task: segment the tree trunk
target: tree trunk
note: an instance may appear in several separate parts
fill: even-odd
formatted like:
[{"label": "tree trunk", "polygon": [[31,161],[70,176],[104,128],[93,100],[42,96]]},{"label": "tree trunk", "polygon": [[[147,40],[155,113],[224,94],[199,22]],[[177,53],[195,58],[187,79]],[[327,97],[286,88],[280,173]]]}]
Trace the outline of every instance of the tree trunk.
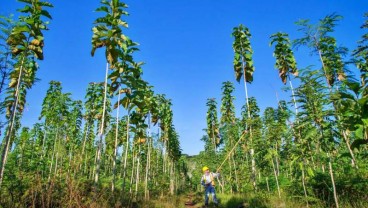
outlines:
[{"label": "tree trunk", "polygon": [[140,180],[140,176],[139,172],[140,166],[140,160],[141,148],[141,144],[139,144],[138,152],[137,157],[137,161],[136,176],[135,192],[135,194],[134,195],[136,199],[138,191],[138,187]]},{"label": "tree trunk", "polygon": [[305,184],[305,174],[304,167],[305,163],[303,158],[302,169],[302,183],[304,192],[305,198],[307,204],[307,208],[309,207],[308,198],[308,197]]},{"label": "tree trunk", "polygon": [[[91,173],[90,177],[92,180],[95,175],[96,169],[96,165],[93,165],[93,169]],[[97,160],[98,148],[95,150],[94,163],[92,164],[97,164]]]},{"label": "tree trunk", "polygon": [[114,193],[115,186],[116,174],[116,161],[118,145],[118,139],[119,121],[119,117],[120,99],[120,86],[119,88],[118,100],[117,107],[116,121],[115,136],[114,150],[113,163],[113,176],[112,185],[111,190],[112,188],[112,193]]},{"label": "tree trunk", "polygon": [[145,200],[149,200],[149,196],[148,183],[148,178],[150,169],[151,157],[151,143],[149,138],[148,142],[147,159],[146,165],[145,178],[145,188],[144,192],[145,196]]},{"label": "tree trunk", "polygon": [[15,97],[15,101],[13,105],[12,106],[12,110],[10,118],[9,129],[8,127],[7,132],[5,138],[4,147],[2,153],[2,159],[0,165],[0,190],[2,184],[5,168],[5,167],[7,160],[8,154],[11,144],[11,138],[13,131],[16,115],[19,99],[20,84],[22,80],[23,72],[23,66],[25,57],[23,57],[21,64],[17,82],[17,85],[14,97]]},{"label": "tree trunk", "polygon": [[175,187],[174,182],[173,165],[173,162],[169,162],[170,170],[170,193],[173,197],[174,193],[175,195],[174,191]]},{"label": "tree trunk", "polygon": [[255,164],[254,153],[254,149],[252,149],[254,148],[250,149],[251,160],[252,174],[252,184],[255,191],[257,190],[256,181],[256,171]]},{"label": "tree trunk", "polygon": [[216,155],[216,139],[214,133],[214,129],[215,125],[212,121],[212,139],[214,147],[214,152]]},{"label": "tree trunk", "polygon": [[55,176],[57,176],[57,172],[58,162],[58,157],[59,159],[58,154],[58,150],[56,153],[55,159],[56,157],[55,162],[54,175]]},{"label": "tree trunk", "polygon": [[95,180],[94,178],[95,185],[97,185],[99,177],[100,164],[101,160],[101,153],[103,145],[104,126],[105,122],[106,101],[107,97],[107,87],[108,69],[108,62],[106,65],[106,71],[104,87],[104,98],[103,105],[102,120],[99,135],[99,139],[97,156],[96,167]]},{"label": "tree trunk", "polygon": [[146,170],[145,173],[145,191],[144,189],[145,200],[149,200],[148,183],[148,179],[150,167],[151,153],[151,139],[152,141],[151,135],[150,114],[148,114],[148,131],[147,152]]},{"label": "tree trunk", "polygon": [[280,173],[278,172],[280,172],[279,167],[278,152],[278,145],[276,141],[275,147],[276,155],[275,154],[276,169],[277,176],[279,176]]},{"label": "tree trunk", "polygon": [[294,106],[296,115],[295,113],[296,118],[297,117],[298,113],[298,108],[297,103],[295,97],[294,89],[291,81],[290,76],[288,76],[289,78],[289,84],[291,89]]},{"label": "tree trunk", "polygon": [[266,179],[267,191],[270,192],[270,190],[269,186],[268,177],[266,177]]},{"label": "tree trunk", "polygon": [[126,174],[127,160],[129,145],[129,134],[130,118],[130,114],[129,105],[128,107],[127,122],[127,126],[126,126],[127,128],[126,139],[125,154],[124,159],[123,176],[122,192],[124,195],[125,188]]},{"label": "tree trunk", "polygon": [[163,156],[162,154],[163,158],[163,173],[166,173],[166,140],[164,140],[163,150],[162,152]]},{"label": "tree trunk", "polygon": [[49,170],[48,180],[50,183],[52,173],[52,169],[55,155],[56,150],[57,152],[56,148],[58,139],[58,132],[59,134],[58,130],[59,132],[58,128],[57,128],[55,137],[53,151],[52,155],[51,162]]},{"label": "tree trunk", "polygon": [[40,161],[42,165],[42,168],[41,165],[37,167],[40,168],[41,168],[41,175],[43,180],[44,175],[43,160],[44,157],[46,157],[45,145],[46,141],[47,133],[47,124],[45,124],[44,130],[44,134],[42,142],[42,147]]},{"label": "tree trunk", "polygon": [[273,158],[271,158],[272,161],[272,165],[273,169],[276,182],[277,186],[279,200],[281,198],[280,187],[279,186],[278,177],[277,170],[276,170]]},{"label": "tree trunk", "polygon": [[132,189],[134,174],[135,165],[135,161],[137,156],[135,156],[135,146],[133,143],[132,158],[132,167],[131,171],[130,184],[129,193],[132,194]]},{"label": "tree trunk", "polygon": [[230,190],[230,194],[233,194],[233,185],[231,181],[232,179],[232,169],[231,160],[228,160],[229,166],[229,177],[230,181],[229,179]]},{"label": "tree trunk", "polygon": [[330,175],[333,188],[334,199],[335,201],[336,208],[339,208],[338,198],[337,196],[335,183],[334,179],[332,166],[331,162],[331,158],[328,152],[327,155],[327,156],[329,160],[329,171]]},{"label": "tree trunk", "polygon": [[342,131],[343,136],[347,147],[351,156],[352,160],[352,166],[356,168],[357,169],[359,169],[358,165],[357,165],[355,157],[350,145],[349,139],[347,133],[346,135],[346,131]]},{"label": "tree trunk", "polygon": [[[254,157],[254,153],[252,137],[252,130],[251,126],[249,126],[250,140],[250,150],[251,162],[252,178],[252,182],[254,190],[256,190],[256,166]],[[246,76],[245,78],[246,73],[244,63],[244,58],[242,55],[242,63],[243,73],[244,85],[246,97],[246,101],[247,109],[248,119],[251,119],[250,110],[250,108],[248,94],[246,80]],[[248,124],[247,125],[248,127]]]},{"label": "tree trunk", "polygon": [[[81,160],[84,160],[83,159],[85,151],[86,143],[87,139],[90,126],[88,123],[88,122],[87,120],[85,135],[83,140],[82,151],[81,156]],[[82,161],[81,162],[79,168],[82,169]],[[84,166],[86,166],[86,158],[84,161]]]}]

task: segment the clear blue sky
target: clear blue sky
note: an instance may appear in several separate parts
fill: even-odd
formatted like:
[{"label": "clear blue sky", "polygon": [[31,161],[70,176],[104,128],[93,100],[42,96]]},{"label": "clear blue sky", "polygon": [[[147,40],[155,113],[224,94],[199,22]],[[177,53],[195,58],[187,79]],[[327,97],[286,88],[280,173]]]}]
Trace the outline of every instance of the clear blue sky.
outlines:
[{"label": "clear blue sky", "polygon": [[[215,97],[220,105],[222,81],[232,81],[236,85],[236,109],[238,114],[245,101],[244,86],[235,82],[232,64],[233,57],[231,32],[233,27],[241,23],[249,27],[253,37],[251,41],[254,52],[254,59],[256,70],[254,74],[254,81],[248,88],[250,96],[255,96],[261,109],[269,106],[277,107],[276,90],[281,99],[289,99],[289,95],[281,90],[282,84],[274,67],[273,49],[269,45],[269,35],[279,31],[289,33],[291,40],[300,37],[294,22],[300,19],[310,19],[314,22],[323,17],[334,12],[344,16],[335,33],[338,43],[351,49],[356,48],[356,42],[364,32],[359,29],[364,20],[363,15],[368,10],[368,1],[364,0],[347,1],[337,0],[310,0],[306,1],[286,0],[281,1],[271,0],[258,1],[232,0],[127,0],[129,16],[124,19],[130,24],[126,34],[132,39],[140,44],[140,51],[136,54],[135,59],[147,63],[144,67],[144,78],[155,87],[155,92],[166,94],[168,98],[172,99],[174,115],[174,123],[179,134],[183,152],[191,155],[203,150],[203,143],[199,140],[205,132],[201,130],[206,127],[206,99]],[[64,92],[71,92],[74,99],[84,99],[85,91],[89,81],[103,81],[105,62],[102,52],[97,53],[93,59],[90,55],[92,22],[101,14],[93,12],[99,5],[99,0],[59,0],[50,2],[55,6],[49,11],[53,18],[49,26],[50,30],[45,33],[45,60],[41,62],[37,77],[41,79],[29,92],[27,98],[28,104],[24,115],[23,124],[29,126],[36,122],[41,110],[41,104],[47,90],[49,81],[57,80],[62,82]],[[16,9],[23,5],[15,0],[2,0],[0,4],[0,15],[17,14]],[[312,57],[304,50],[295,52],[299,68],[313,64],[319,66],[318,58]]]}]

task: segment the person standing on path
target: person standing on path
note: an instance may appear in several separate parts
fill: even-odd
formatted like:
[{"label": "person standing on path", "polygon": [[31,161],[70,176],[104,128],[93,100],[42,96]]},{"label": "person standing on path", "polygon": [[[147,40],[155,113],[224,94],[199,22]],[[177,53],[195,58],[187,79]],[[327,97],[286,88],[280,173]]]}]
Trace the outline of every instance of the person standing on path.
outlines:
[{"label": "person standing on path", "polygon": [[217,205],[218,205],[218,201],[216,197],[215,186],[215,182],[214,180],[220,176],[220,173],[214,173],[210,172],[209,168],[205,166],[202,169],[204,173],[201,179],[201,185],[203,185],[205,189],[205,206],[208,206],[209,196],[211,194],[213,198],[213,202]]}]

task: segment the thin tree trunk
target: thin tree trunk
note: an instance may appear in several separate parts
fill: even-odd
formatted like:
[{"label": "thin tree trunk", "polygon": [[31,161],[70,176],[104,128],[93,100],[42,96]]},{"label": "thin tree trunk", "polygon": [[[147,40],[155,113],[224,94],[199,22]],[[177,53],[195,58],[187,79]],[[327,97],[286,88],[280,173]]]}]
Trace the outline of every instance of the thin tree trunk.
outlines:
[{"label": "thin tree trunk", "polygon": [[7,160],[8,154],[11,144],[11,138],[13,131],[16,115],[19,100],[20,82],[21,84],[23,73],[23,66],[25,57],[23,57],[22,60],[18,77],[16,90],[14,95],[15,99],[14,105],[12,105],[12,109],[9,126],[5,138],[5,145],[2,152],[2,159],[0,165],[0,190],[2,184],[4,173],[5,167]]},{"label": "thin tree trunk", "polygon": [[[251,145],[250,152],[251,160],[252,178],[252,182],[254,190],[256,190],[256,166],[254,157],[254,153],[252,137],[252,130],[251,126],[249,126],[250,136],[249,141],[250,139],[250,147]],[[246,80],[246,73],[244,63],[244,58],[242,55],[242,66],[243,72],[244,86],[245,90],[246,98],[247,109],[248,119],[251,119],[250,112],[250,108],[248,94]]]},{"label": "thin tree trunk", "polygon": [[140,181],[140,176],[139,172],[140,166],[140,157],[141,149],[141,145],[139,142],[139,145],[137,157],[137,161],[136,176],[135,192],[135,195],[134,193],[135,198],[137,197],[138,189],[138,185]]},{"label": "thin tree trunk", "polygon": [[358,165],[357,165],[355,157],[350,145],[349,139],[347,133],[346,135],[346,131],[342,131],[343,136],[346,143],[346,145],[348,149],[352,159],[352,166],[356,168],[357,169],[359,169]]},{"label": "thin tree trunk", "polygon": [[45,145],[47,134],[47,124],[45,124],[44,130],[44,134],[42,144],[42,150],[39,164],[41,165],[37,167],[40,168],[41,168],[41,175],[43,180],[44,175],[44,171],[43,158],[46,156]]},{"label": "thin tree trunk", "polygon": [[295,113],[296,118],[298,114],[298,109],[297,102],[296,102],[294,90],[290,77],[289,78],[289,84],[291,89],[294,106],[296,115]]},{"label": "thin tree trunk", "polygon": [[179,186],[178,181],[177,175],[175,174],[175,165],[173,169],[174,169],[173,171],[175,180],[174,181],[175,193],[177,193],[178,187]]},{"label": "thin tree trunk", "polygon": [[112,188],[112,193],[114,193],[115,186],[116,174],[116,161],[118,145],[118,138],[119,122],[119,118],[120,100],[120,86],[119,88],[118,100],[117,107],[116,120],[115,137],[114,149],[113,166],[113,176],[112,185],[111,190]]},{"label": "thin tree trunk", "polygon": [[307,204],[307,208],[309,207],[308,198],[307,192],[305,184],[305,174],[304,167],[305,163],[303,158],[302,169],[302,183],[304,192],[305,198]]},{"label": "thin tree trunk", "polygon": [[99,140],[97,157],[96,168],[95,178],[94,181],[96,185],[98,183],[100,166],[101,158],[101,153],[103,144],[102,140],[103,140],[104,131],[105,115],[106,107],[107,91],[107,87],[108,69],[108,62],[106,65],[106,71],[104,87],[104,97],[103,106],[102,119],[99,136]]},{"label": "thin tree trunk", "polygon": [[148,183],[148,178],[150,167],[151,149],[151,133],[150,116],[150,112],[148,115],[148,129],[147,148],[147,159],[146,163],[145,180],[145,191],[144,189],[145,200],[149,200]]},{"label": "thin tree trunk", "polygon": [[278,194],[280,200],[281,197],[280,189],[279,185],[277,171],[275,167],[274,161],[272,157],[271,159],[272,161],[272,165],[273,169],[276,182],[277,186]]},{"label": "thin tree trunk", "polygon": [[147,157],[145,177],[145,190],[144,192],[145,196],[145,200],[149,200],[149,196],[148,183],[148,178],[150,169],[151,157],[151,145],[150,138],[149,136],[148,144]]},{"label": "thin tree trunk", "polygon": [[[85,135],[83,139],[82,151],[81,156],[81,160],[83,160],[84,154],[85,153],[86,143],[89,131],[90,125],[89,125],[87,120]],[[81,169],[82,167],[82,163],[81,161],[79,168]],[[86,167],[86,160],[84,160],[84,164]]]},{"label": "thin tree trunk", "polygon": [[[91,173],[90,177],[92,180],[95,175],[96,169],[96,165],[93,166],[92,175]],[[94,163],[95,164],[97,164],[97,160],[98,148],[95,150]],[[99,145],[98,143],[97,145]]]},{"label": "thin tree trunk", "polygon": [[251,147],[250,151],[252,170],[252,176],[253,182],[252,182],[254,190],[257,190],[256,181],[256,168],[254,156],[254,149],[252,148]]},{"label": "thin tree trunk", "polygon": [[236,192],[240,191],[239,190],[239,183],[238,176],[237,172],[238,173],[236,164],[234,159],[234,155],[232,152],[232,158],[234,170],[235,177],[236,187]]},{"label": "thin tree trunk", "polygon": [[57,176],[57,172],[58,162],[58,150],[56,153],[55,159],[56,158],[54,172],[54,176]]},{"label": "thin tree trunk", "polygon": [[215,125],[212,121],[212,136],[213,140],[212,138],[214,147],[214,152],[216,155],[216,139],[214,133],[214,125]]},{"label": "thin tree trunk", "polygon": [[[84,156],[84,164],[83,173],[89,175],[88,171],[87,170],[87,163],[89,159],[88,160],[88,156],[87,151]],[[89,170],[90,172],[90,169]]]},{"label": "thin tree trunk", "polygon": [[133,143],[132,153],[133,151],[132,158],[132,167],[131,171],[130,184],[129,193],[132,194],[132,188],[134,175],[135,165],[136,156],[135,155],[135,146]]},{"label": "thin tree trunk", "polygon": [[280,170],[279,172],[279,167],[278,152],[278,145],[276,141],[275,147],[276,155],[275,154],[276,168],[277,176],[279,176],[280,172],[279,174]]},{"label": "thin tree trunk", "polygon": [[53,163],[54,162],[55,152],[57,151],[56,149],[58,137],[58,132],[59,134],[58,130],[59,131],[57,127],[56,132],[54,143],[53,151],[52,155],[51,162],[49,170],[48,180],[50,183],[51,178]]},{"label": "thin tree trunk", "polygon": [[330,85],[328,81],[327,74],[324,62],[322,57],[322,53],[319,47],[318,46],[318,42],[316,38],[317,37],[313,37],[315,41],[315,45],[318,52],[319,57],[321,62],[324,75],[325,76],[327,85],[331,93],[331,89],[332,90]]},{"label": "thin tree trunk", "polygon": [[167,167],[167,156],[166,158],[167,152],[167,147],[166,149],[167,145],[167,142],[165,138],[164,142],[164,146],[163,149],[164,147],[163,156],[163,173],[164,173],[168,172],[166,171]]},{"label": "thin tree trunk", "polygon": [[260,182],[261,180],[261,172],[259,170],[258,174],[258,178]]},{"label": "thin tree trunk", "polygon": [[329,171],[330,175],[333,188],[334,199],[335,201],[336,208],[339,208],[338,198],[337,196],[335,183],[334,179],[332,166],[331,162],[331,158],[328,152],[327,155],[327,156],[329,160]]},{"label": "thin tree trunk", "polygon": [[170,193],[173,197],[174,193],[174,187],[175,189],[174,181],[173,166],[173,162],[168,162],[170,163],[169,167],[170,165]]},{"label": "thin tree trunk", "polygon": [[230,190],[230,194],[233,194],[233,184],[231,183],[232,175],[232,170],[231,161],[230,160],[228,161],[229,165],[229,174],[230,182],[229,180]]},{"label": "thin tree trunk", "polygon": [[126,139],[125,154],[124,159],[123,176],[122,192],[124,195],[125,189],[126,174],[127,160],[129,145],[129,134],[130,118],[130,114],[129,105],[128,107],[127,124],[126,129],[127,127]]}]

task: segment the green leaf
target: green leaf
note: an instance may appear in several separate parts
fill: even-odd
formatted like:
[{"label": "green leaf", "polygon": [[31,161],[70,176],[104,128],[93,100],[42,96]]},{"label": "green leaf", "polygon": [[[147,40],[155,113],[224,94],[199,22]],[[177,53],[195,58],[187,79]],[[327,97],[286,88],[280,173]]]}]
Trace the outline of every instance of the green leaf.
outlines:
[{"label": "green leaf", "polygon": [[53,7],[53,5],[51,3],[47,2],[38,2],[39,5],[47,7]]},{"label": "green leaf", "polygon": [[307,170],[308,176],[313,177],[314,177],[314,172],[311,167],[308,167]]},{"label": "green leaf", "polygon": [[359,139],[363,139],[364,135],[363,137],[363,128],[364,130],[363,125],[358,125],[358,127],[355,131],[356,138],[357,136]]},{"label": "green leaf", "polygon": [[41,11],[41,15],[42,15],[50,19],[52,19],[52,18],[48,11],[44,10]]},{"label": "green leaf", "polygon": [[32,8],[30,6],[26,5],[24,8],[20,9],[18,9],[18,11],[23,13],[27,13],[32,11]]},{"label": "green leaf", "polygon": [[108,7],[104,6],[98,8],[94,11],[98,12],[102,11],[108,13],[109,11]]},{"label": "green leaf", "polygon": [[358,103],[362,106],[367,106],[368,104],[368,96],[364,97],[358,100]]},{"label": "green leaf", "polygon": [[368,126],[368,118],[364,119],[360,119],[362,120],[364,125],[367,126]]}]

